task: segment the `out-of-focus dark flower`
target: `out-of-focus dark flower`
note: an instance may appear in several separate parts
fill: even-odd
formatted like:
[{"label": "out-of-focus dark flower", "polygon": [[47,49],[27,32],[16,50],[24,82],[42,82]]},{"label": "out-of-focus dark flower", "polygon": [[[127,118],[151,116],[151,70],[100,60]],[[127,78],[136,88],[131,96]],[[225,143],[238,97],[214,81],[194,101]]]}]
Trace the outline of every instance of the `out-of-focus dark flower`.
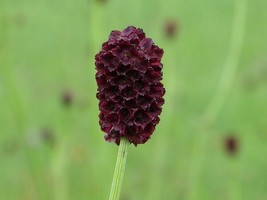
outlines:
[{"label": "out-of-focus dark flower", "polygon": [[236,137],[232,136],[227,136],[229,137],[226,137],[224,142],[225,144],[224,143],[225,147],[225,150],[230,154],[235,154],[238,150],[238,141]]},{"label": "out-of-focus dark flower", "polygon": [[96,0],[97,2],[102,3],[106,3],[108,1],[106,0]]},{"label": "out-of-focus dark flower", "polygon": [[161,59],[163,54],[163,50],[154,44],[152,40],[146,37],[142,29],[137,28],[133,26],[129,26],[124,31],[112,31],[107,42],[103,43],[101,51],[95,57],[96,71],[97,69],[96,78],[98,89],[97,97],[99,100],[99,120],[101,128],[105,133],[105,139],[110,142],[114,142],[119,145],[121,137],[126,138],[135,145],[145,143],[150,137],[159,121],[159,116],[161,112],[164,101],[163,97],[165,90],[161,82],[162,76],[162,66]]},{"label": "out-of-focus dark flower", "polygon": [[73,93],[71,91],[67,90],[63,91],[61,96],[62,104],[66,106],[67,107],[68,107],[72,104],[73,100]]},{"label": "out-of-focus dark flower", "polygon": [[41,129],[40,134],[40,139],[44,142],[51,146],[52,147],[54,147],[55,143],[55,135],[52,129],[51,129],[47,127],[43,127],[45,128]]},{"label": "out-of-focus dark flower", "polygon": [[179,27],[178,28],[178,23],[174,20],[170,20],[166,21],[164,25],[165,27],[164,26],[165,31],[165,35],[170,38],[172,38],[177,34]]}]

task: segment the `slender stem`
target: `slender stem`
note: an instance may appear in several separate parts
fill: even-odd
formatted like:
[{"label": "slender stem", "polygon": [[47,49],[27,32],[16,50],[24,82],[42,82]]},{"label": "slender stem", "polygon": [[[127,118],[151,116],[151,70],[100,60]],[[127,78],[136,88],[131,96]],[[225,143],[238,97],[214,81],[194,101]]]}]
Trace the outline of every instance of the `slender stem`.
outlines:
[{"label": "slender stem", "polygon": [[235,0],[235,7],[231,39],[230,46],[224,67],[224,71],[222,72],[222,76],[219,84],[213,96],[204,116],[204,120],[209,120],[210,125],[215,121],[225,102],[230,92],[237,70],[240,60],[244,37],[245,32],[246,14],[246,0]]},{"label": "slender stem", "polygon": [[198,132],[200,133],[195,140],[194,151],[197,155],[196,159],[192,159],[191,167],[189,171],[190,177],[191,186],[191,190],[186,199],[191,200],[197,199],[198,189],[199,191],[201,173],[203,169],[206,157],[205,157],[208,145],[209,139],[211,133],[210,128],[217,121],[218,116],[221,111],[230,92],[236,75],[239,64],[245,32],[246,24],[246,20],[247,0],[235,0],[234,16],[233,20],[231,37],[229,49],[221,79],[215,93],[210,102],[203,116],[201,123],[198,128]]},{"label": "slender stem", "polygon": [[123,179],[126,162],[127,156],[127,148],[129,143],[127,139],[123,138],[122,138],[120,142],[119,149],[118,151],[116,164],[113,179],[110,194],[109,200],[119,200],[121,188],[122,186],[122,181]]}]

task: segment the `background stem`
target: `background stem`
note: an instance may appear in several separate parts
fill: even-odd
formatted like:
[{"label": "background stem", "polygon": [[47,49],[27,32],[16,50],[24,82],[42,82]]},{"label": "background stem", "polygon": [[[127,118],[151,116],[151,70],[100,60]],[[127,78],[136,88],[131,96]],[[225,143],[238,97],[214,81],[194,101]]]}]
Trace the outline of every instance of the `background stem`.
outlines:
[{"label": "background stem", "polygon": [[206,158],[206,154],[209,140],[211,133],[210,129],[216,121],[222,109],[229,94],[234,81],[241,56],[241,54],[246,25],[246,20],[247,0],[235,0],[234,5],[234,12],[232,26],[232,31],[230,39],[229,51],[226,59],[220,82],[204,114],[198,129],[199,134],[197,139],[195,139],[194,152],[197,152],[197,158],[192,160],[191,168],[190,173],[191,178],[190,179],[192,184],[191,189],[189,195],[187,199],[192,200],[197,199],[197,197],[199,190],[202,172],[203,170]]}]

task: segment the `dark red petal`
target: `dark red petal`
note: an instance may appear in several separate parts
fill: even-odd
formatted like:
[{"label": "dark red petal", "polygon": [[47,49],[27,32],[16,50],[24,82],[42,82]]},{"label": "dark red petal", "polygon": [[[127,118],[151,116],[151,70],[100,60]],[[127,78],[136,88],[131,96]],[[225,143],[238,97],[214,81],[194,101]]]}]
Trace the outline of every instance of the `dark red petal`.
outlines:
[{"label": "dark red petal", "polygon": [[109,132],[111,130],[112,126],[112,124],[105,121],[103,121],[99,124],[101,124],[101,130],[105,132]]},{"label": "dark red petal", "polygon": [[116,30],[115,30],[111,32],[109,38],[109,40],[114,39],[116,39],[120,36],[121,32]]},{"label": "dark red petal", "polygon": [[128,36],[132,33],[135,32],[136,28],[134,26],[130,26],[128,27],[122,31],[121,35],[124,36]]},{"label": "dark red petal", "polygon": [[112,130],[110,131],[109,132],[109,133],[105,135],[105,137],[106,141],[111,142],[116,142],[114,143],[119,144],[120,140],[120,132],[117,130]]},{"label": "dark red petal", "polygon": [[135,125],[139,126],[143,126],[147,124],[151,121],[151,117],[143,110],[139,110],[135,112],[134,115],[134,121]]},{"label": "dark red petal", "polygon": [[119,117],[116,113],[112,113],[112,114],[107,115],[106,120],[107,123],[114,124],[118,122],[119,118]]},{"label": "dark red petal", "polygon": [[163,87],[162,83],[157,83],[156,85],[152,85],[150,90],[150,94],[156,97],[162,97],[165,93],[165,89]]},{"label": "dark red petal", "polygon": [[128,135],[133,136],[137,135],[138,131],[137,127],[135,126],[127,126],[125,130],[125,134]]},{"label": "dark red petal", "polygon": [[133,68],[142,73],[146,72],[147,68],[148,70],[149,64],[147,60],[142,60],[139,58],[135,58],[137,59],[131,59],[131,60],[130,62],[133,67]]},{"label": "dark red petal", "polygon": [[124,101],[124,103],[125,107],[134,109],[137,108],[137,103],[135,99],[132,99]]},{"label": "dark red petal", "polygon": [[99,107],[100,105],[100,110],[109,112],[114,110],[115,108],[115,103],[110,101],[106,101],[104,102],[100,102],[100,103]]},{"label": "dark red petal", "polygon": [[145,39],[145,32],[144,34],[143,29],[138,28],[136,31],[137,34],[140,40],[141,41],[144,37]]},{"label": "dark red petal", "polygon": [[163,50],[154,45],[153,47],[152,45],[152,49],[151,53],[152,51],[151,58],[155,58],[156,60],[160,61],[163,55]]},{"label": "dark red petal", "polygon": [[126,108],[123,108],[119,110],[119,116],[120,120],[124,122],[130,118],[131,117],[131,113],[130,109]]},{"label": "dark red petal", "polygon": [[101,101],[102,101],[106,100],[105,96],[102,92],[98,92],[96,95],[97,99]]},{"label": "dark red petal", "polygon": [[145,127],[144,131],[147,135],[151,135],[154,131],[155,130],[155,126],[151,123],[150,123]]},{"label": "dark red petal", "polygon": [[147,87],[148,87],[148,83],[142,80],[139,80],[134,82],[134,87],[137,91],[141,92],[143,90]]},{"label": "dark red petal", "polygon": [[153,101],[153,98],[147,95],[140,95],[139,97],[138,95],[137,102],[139,106],[140,104],[140,107],[145,108],[149,107],[150,106],[152,101]]},{"label": "dark red petal", "polygon": [[121,95],[125,98],[123,99],[129,100],[135,98],[135,97],[137,93],[132,87],[127,87],[125,88],[121,91]]},{"label": "dark red petal", "polygon": [[118,87],[114,86],[112,86],[110,87],[103,90],[103,91],[106,97],[110,97],[111,98],[117,95],[119,91]]},{"label": "dark red petal", "polygon": [[117,95],[113,96],[109,99],[112,99],[113,103],[114,101],[119,108],[121,103],[122,103],[123,99],[120,95]]},{"label": "dark red petal", "polygon": [[159,82],[162,78],[162,73],[159,71],[158,71],[151,70],[147,71],[145,75],[149,83],[150,82],[155,83]]},{"label": "dark red petal", "polygon": [[114,49],[111,51],[114,56],[124,65],[128,65],[130,62],[132,55],[131,51],[131,47],[129,46],[125,46],[127,47],[118,47]]},{"label": "dark red petal", "polygon": [[158,104],[156,105],[162,106],[164,104],[165,100],[161,97],[158,97],[154,99],[157,101],[154,101]]},{"label": "dark red petal", "polygon": [[119,76],[111,78],[110,81],[111,85],[117,86],[121,89],[125,88],[126,87],[131,85],[131,81],[128,77],[123,75],[119,75]]},{"label": "dark red petal", "polygon": [[103,88],[109,87],[108,86],[108,84],[105,78],[106,77],[101,76],[100,77],[96,77],[96,79],[98,87]]},{"label": "dark red petal", "polygon": [[147,109],[149,110],[147,110],[149,115],[153,117],[154,117],[158,116],[161,112],[162,108],[157,104],[156,103],[152,103],[150,107]]},{"label": "dark red petal", "polygon": [[139,45],[142,50],[146,52],[150,51],[151,48],[153,43],[152,39],[148,38],[144,38],[140,43]]},{"label": "dark red petal", "polygon": [[118,66],[117,69],[118,74],[123,74],[132,67],[129,65],[124,65],[122,64]]},{"label": "dark red petal", "polygon": [[106,74],[107,72],[107,71],[103,69],[99,69],[97,73],[96,72],[96,77],[100,77]]},{"label": "dark red petal", "polygon": [[130,70],[126,72],[126,76],[127,76],[133,79],[138,79],[140,77],[140,73],[136,70]]},{"label": "dark red petal", "polygon": [[114,57],[111,53],[104,53],[100,55],[100,59],[102,63],[106,66],[110,65],[111,62]]},{"label": "dark red petal", "polygon": [[154,61],[156,62],[152,62],[151,65],[154,70],[159,71],[162,69],[162,64],[158,61]]}]

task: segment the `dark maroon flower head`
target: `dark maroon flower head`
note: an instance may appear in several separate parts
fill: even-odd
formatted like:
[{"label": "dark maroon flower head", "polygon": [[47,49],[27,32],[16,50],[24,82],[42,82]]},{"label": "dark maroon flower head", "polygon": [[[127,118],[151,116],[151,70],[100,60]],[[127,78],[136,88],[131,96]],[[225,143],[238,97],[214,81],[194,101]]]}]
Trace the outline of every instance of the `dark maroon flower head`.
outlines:
[{"label": "dark maroon flower head", "polygon": [[107,42],[103,43],[101,51],[95,56],[96,71],[97,69],[96,78],[98,89],[97,97],[99,100],[99,120],[101,128],[105,133],[105,139],[110,142],[114,142],[119,145],[121,137],[126,138],[135,145],[145,143],[150,137],[159,121],[159,116],[161,112],[164,101],[163,97],[165,90],[161,82],[162,76],[162,66],[161,59],[163,54],[163,50],[154,44],[152,40],[146,36],[142,29],[137,28],[133,26],[129,26],[124,31],[112,31]]}]

